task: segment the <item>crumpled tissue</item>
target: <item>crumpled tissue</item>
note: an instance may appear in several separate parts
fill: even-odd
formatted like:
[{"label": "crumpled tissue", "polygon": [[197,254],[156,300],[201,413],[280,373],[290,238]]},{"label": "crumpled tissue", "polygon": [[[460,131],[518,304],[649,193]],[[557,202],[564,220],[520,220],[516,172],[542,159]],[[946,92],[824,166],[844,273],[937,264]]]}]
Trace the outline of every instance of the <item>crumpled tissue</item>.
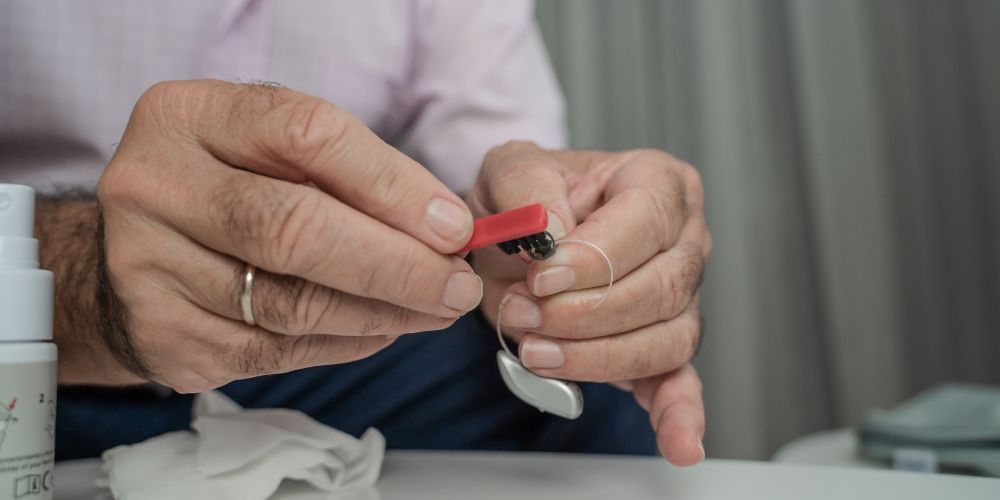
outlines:
[{"label": "crumpled tissue", "polygon": [[385,450],[385,439],[375,428],[369,428],[360,439],[317,422],[299,411],[284,409],[244,409],[221,393],[213,391],[197,395],[193,410],[192,430],[168,433],[134,445],[116,447],[105,452],[103,468],[108,475],[107,484],[115,498],[121,500],[197,499],[240,500],[268,499],[286,479],[300,481],[322,492],[347,494],[374,485],[379,476]]}]

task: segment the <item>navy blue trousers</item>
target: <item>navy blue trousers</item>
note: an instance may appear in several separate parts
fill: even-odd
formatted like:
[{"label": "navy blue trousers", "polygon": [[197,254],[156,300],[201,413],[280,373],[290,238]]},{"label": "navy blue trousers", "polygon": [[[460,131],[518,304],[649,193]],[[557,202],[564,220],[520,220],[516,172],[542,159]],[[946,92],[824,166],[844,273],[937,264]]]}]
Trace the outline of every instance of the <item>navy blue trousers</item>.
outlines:
[{"label": "navy blue trousers", "polygon": [[[385,435],[389,449],[462,449],[551,451],[623,454],[655,454],[655,439],[645,413],[628,394],[603,384],[582,384],[586,404],[582,416],[573,422],[540,412],[511,395],[498,375],[495,355],[499,347],[492,330],[477,313],[469,314],[444,331],[403,336],[387,349],[361,361],[239,381],[226,385],[220,390],[245,407],[281,407],[297,409],[326,424],[357,436],[373,425]],[[94,457],[112,446],[135,443],[166,432],[189,428],[192,395],[173,394],[165,396],[149,388],[119,389],[115,388],[65,387],[59,390],[57,425],[57,460]]]}]

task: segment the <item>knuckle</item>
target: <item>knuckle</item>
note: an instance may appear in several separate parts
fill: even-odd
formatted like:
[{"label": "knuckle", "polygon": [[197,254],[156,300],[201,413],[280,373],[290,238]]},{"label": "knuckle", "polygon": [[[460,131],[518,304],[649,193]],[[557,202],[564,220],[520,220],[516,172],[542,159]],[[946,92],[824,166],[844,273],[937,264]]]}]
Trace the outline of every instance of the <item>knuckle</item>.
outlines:
[{"label": "knuckle", "polygon": [[259,252],[263,267],[271,271],[284,274],[295,274],[302,268],[308,268],[313,264],[305,260],[305,249],[319,237],[326,221],[318,197],[302,194],[290,194],[281,190],[271,182],[246,176],[236,176],[221,190],[211,197],[207,205],[209,217],[215,220],[232,242],[237,242],[252,254]]},{"label": "knuckle", "polygon": [[525,182],[532,179],[533,173],[537,171],[541,164],[540,160],[536,158],[522,157],[511,160],[503,165],[504,167],[495,173],[493,181],[495,185],[500,187],[507,186],[514,186],[518,189],[523,189]]},{"label": "knuckle", "polygon": [[539,169],[551,164],[555,160],[531,141],[510,141],[490,150],[487,154],[484,161],[484,172],[489,176],[492,185],[500,187],[514,185],[519,189],[523,189],[522,183],[526,180],[530,180]]},{"label": "knuckle", "polygon": [[190,87],[189,82],[177,80],[173,81],[161,81],[154,84],[141,94],[136,103],[134,111],[139,114],[148,113],[158,113],[170,108],[173,106],[164,106],[168,103],[183,102],[190,91]]},{"label": "knuckle", "polygon": [[701,394],[703,390],[703,383],[695,367],[689,364],[684,367],[683,369],[691,372],[691,383],[693,387],[694,393]]},{"label": "knuckle", "polygon": [[659,301],[658,300],[659,308],[657,318],[661,320],[668,320],[680,313],[680,291],[678,287],[678,280],[674,279],[671,273],[671,264],[672,259],[664,258],[656,261],[653,269],[656,274],[656,278]]},{"label": "knuckle", "polygon": [[[660,201],[660,209],[662,213],[669,216],[674,213],[680,214],[681,218],[686,220],[690,214],[691,207],[688,201],[685,185],[683,179],[678,175],[669,175],[666,182],[660,187],[661,191],[659,196],[655,197]],[[669,218],[663,220],[668,222]]]},{"label": "knuckle", "polygon": [[536,150],[537,146],[533,142],[522,140],[511,140],[502,144],[492,147],[485,156],[484,160],[484,164],[491,165],[503,163],[503,160],[512,154],[518,153],[530,150]]},{"label": "knuckle", "polygon": [[233,379],[234,373],[229,369],[228,360],[220,362],[220,356],[214,356],[207,360],[189,360],[181,365],[183,370],[176,366],[172,367],[171,373],[166,374],[163,381],[180,393],[199,393],[222,386]]},{"label": "knuckle", "polygon": [[300,101],[292,106],[287,125],[284,130],[287,135],[288,152],[292,155],[292,159],[302,165],[308,165],[317,156],[324,153],[328,153],[342,146],[343,140],[351,126],[351,116],[345,111],[329,102],[319,99],[311,98]]},{"label": "knuckle", "polygon": [[326,319],[333,318],[337,316],[343,305],[344,296],[340,293],[333,290],[314,283],[308,283],[311,291],[309,300],[306,302],[307,306],[307,310],[301,316],[304,320],[306,327],[306,331],[313,333],[330,333],[322,330]]},{"label": "knuckle", "polygon": [[363,337],[350,337],[349,347],[343,350],[349,355],[344,359],[347,361],[353,361],[366,358],[385,348],[386,344]]},{"label": "knuckle", "polygon": [[[381,290],[380,281],[381,267],[375,267],[372,271],[363,273],[362,272],[359,278],[360,280],[358,284],[360,288],[362,297],[374,297],[378,295]],[[366,268],[370,268],[370,266],[366,266]]]},{"label": "knuckle", "polygon": [[447,318],[436,318],[436,324],[432,328],[419,330],[420,331],[434,331],[447,329],[453,325],[458,321],[459,317],[449,317]]},{"label": "knuckle", "polygon": [[595,373],[598,373],[598,381],[606,381],[615,378],[619,378],[614,376],[614,364],[615,360],[610,340],[604,339],[596,343],[596,348],[595,359],[597,366]]},{"label": "knuckle", "polygon": [[678,257],[665,257],[656,261],[653,267],[656,274],[656,279],[660,297],[658,319],[667,320],[681,314],[696,290],[700,287],[703,278],[706,259],[700,252],[694,251]]},{"label": "knuckle", "polygon": [[562,177],[557,171],[549,157],[523,155],[507,158],[502,165],[496,163],[495,168],[484,169],[484,174],[489,181],[482,185],[489,187],[481,193],[485,200],[498,209],[514,208],[525,204],[526,193],[537,191],[542,186],[563,182]]},{"label": "knuckle", "polygon": [[703,319],[698,309],[695,309],[692,314],[692,326],[689,331],[689,335],[691,338],[689,345],[690,351],[687,359],[693,358],[699,351],[704,329]]},{"label": "knuckle", "polygon": [[407,166],[396,162],[373,162],[369,165],[367,175],[359,176],[365,181],[358,184],[365,194],[365,211],[376,218],[396,211],[405,205],[413,202],[403,194],[414,187],[407,177]]},{"label": "knuckle", "polygon": [[707,259],[703,254],[699,248],[692,248],[690,252],[684,259],[682,263],[681,272],[682,279],[687,288],[684,290],[690,294],[699,288],[702,282]]},{"label": "knuckle", "polygon": [[209,345],[205,351],[192,351],[187,348],[192,340],[199,338],[202,327],[199,320],[186,314],[171,313],[176,307],[169,307],[162,310],[152,310],[140,308],[130,315],[128,330],[129,343],[134,352],[141,356],[152,373],[150,379],[169,386],[181,393],[196,393],[218,387],[233,379],[226,362],[219,362],[222,352],[216,345]]},{"label": "knuckle", "polygon": [[[389,325],[377,333],[381,335],[400,335],[414,333],[444,330],[456,322],[459,318],[445,318],[425,316],[422,313],[404,308],[397,308],[390,316]],[[373,332],[368,335],[376,333]]]},{"label": "knuckle", "polygon": [[674,342],[673,349],[676,354],[679,364],[683,364],[693,358],[697,350],[700,334],[700,321],[698,313],[686,314],[683,323],[680,327],[680,334],[674,337]]},{"label": "knuckle", "polygon": [[153,84],[140,96],[139,101],[144,103],[165,101],[172,102],[179,96],[183,96],[188,95],[192,88],[197,87],[198,82],[190,80],[165,80]]},{"label": "knuckle", "polygon": [[393,307],[389,316],[388,329],[390,331],[403,331],[407,330],[413,320],[415,315],[413,310],[401,307]]},{"label": "knuckle", "polygon": [[412,293],[416,291],[424,286],[418,272],[420,259],[417,250],[410,250],[402,260],[404,264],[394,273],[390,275],[391,289],[399,290],[405,297],[410,297]]},{"label": "knuckle", "polygon": [[270,374],[280,371],[283,365],[284,357],[295,337],[285,337],[260,330],[256,334],[249,336],[245,344],[232,352],[229,362],[225,364],[240,376],[256,376]]},{"label": "knuckle", "polygon": [[679,174],[680,178],[686,183],[696,186],[701,187],[702,183],[698,170],[689,163],[676,157],[668,152],[662,150],[650,148],[632,150],[627,153],[631,155],[632,160],[637,163],[656,165],[660,167]]},{"label": "knuckle", "polygon": [[[361,326],[358,333],[362,336],[367,336],[380,334],[385,326],[385,321],[382,312],[378,306],[373,305],[371,313]],[[390,313],[390,318],[389,323],[392,324],[397,321],[402,321],[398,318],[396,310]]]},{"label": "knuckle", "polygon": [[122,188],[123,184],[120,180],[121,174],[116,162],[112,161],[107,166],[98,181],[96,189],[96,196],[102,205],[106,206],[111,204],[126,193]]},{"label": "knuckle", "polygon": [[[542,301],[539,305],[542,317],[542,321],[547,335],[575,339],[584,339],[598,336],[598,331],[621,331],[628,322],[627,315],[618,315],[602,316],[599,321],[594,317],[595,311],[592,306],[605,291],[602,290],[593,294],[574,294],[568,299]],[[632,291],[624,288],[620,291],[615,289],[615,293],[627,293],[631,295]],[[629,295],[625,301],[631,300]]]},{"label": "knuckle", "polygon": [[703,206],[704,190],[702,179],[698,170],[688,163],[664,151],[655,149],[640,149],[630,151],[633,161],[639,164],[655,165],[667,171],[669,175],[663,184],[657,186],[663,193],[666,200],[678,205],[682,214],[686,217],[692,208],[699,208]]},{"label": "knuckle", "polygon": [[312,257],[308,249],[321,239],[327,228],[327,216],[318,197],[310,196],[297,196],[286,200],[270,223],[269,233],[275,235],[270,246],[271,252],[265,259],[273,264],[279,272],[291,274],[311,274],[322,263]]},{"label": "knuckle", "polygon": [[145,155],[141,155],[128,161],[111,161],[100,177],[97,187],[97,197],[103,204],[108,205],[121,200],[132,198],[135,192],[135,183],[131,181],[142,177],[132,174],[137,170],[145,170],[141,168],[148,163]]},{"label": "knuckle", "polygon": [[120,152],[110,161],[99,179],[96,191],[97,198],[105,207],[126,207],[134,209],[151,205],[154,200],[170,200],[178,195],[170,189],[174,186],[157,174],[168,161],[161,152],[154,150],[145,150],[135,154]]},{"label": "knuckle", "polygon": [[230,119],[243,120],[254,120],[259,119],[293,98],[294,93],[276,82],[249,82],[226,86],[232,93],[231,105],[228,110]]},{"label": "knuckle", "polygon": [[666,166],[675,164],[680,162],[674,156],[662,150],[653,148],[640,148],[631,150],[627,152],[635,162]]},{"label": "knuckle", "polygon": [[361,336],[384,335],[410,333],[417,331],[414,326],[418,319],[418,313],[409,309],[372,301],[369,305],[370,311],[369,316],[361,326],[359,333]]},{"label": "knuckle", "polygon": [[632,358],[623,371],[621,379],[631,380],[642,378],[650,374],[652,363],[652,355],[650,351],[643,349],[633,353]]},{"label": "knuckle", "polygon": [[288,299],[293,308],[291,318],[289,333],[295,335],[304,335],[312,333],[319,333],[318,328],[323,318],[334,301],[330,290],[309,281],[297,279],[298,284],[295,288],[297,293]]},{"label": "knuckle", "polygon": [[361,284],[364,295],[368,297],[381,298],[387,298],[390,293],[399,300],[407,302],[414,298],[425,294],[428,284],[424,280],[420,270],[425,267],[427,259],[420,254],[423,247],[408,247],[396,250],[395,262],[391,265],[377,265],[367,266],[372,270],[365,275]]},{"label": "knuckle", "polygon": [[288,367],[297,368],[315,365],[323,353],[323,343],[319,341],[322,338],[314,335],[304,335],[302,336],[285,338],[283,344],[279,357],[281,358],[282,367]]},{"label": "knuckle", "polygon": [[703,207],[705,194],[703,180],[699,170],[687,163],[682,163],[682,173],[685,179],[688,191],[687,200],[688,204],[695,207]]},{"label": "knuckle", "polygon": [[491,148],[485,154],[483,163],[487,166],[496,164],[498,160],[502,158],[505,154],[505,150],[510,143],[510,142],[498,145]]},{"label": "knuckle", "polygon": [[672,213],[678,210],[678,203],[683,201],[682,200],[667,193],[665,189],[670,189],[663,186],[651,186],[643,188],[633,189],[628,192],[632,197],[636,198],[632,203],[638,207],[643,207],[643,211],[648,211],[653,212],[656,226],[662,229],[657,232],[661,240],[660,245],[664,246],[669,242],[670,224],[672,220]]},{"label": "knuckle", "polygon": [[580,310],[576,307],[577,302],[559,301],[543,301],[538,304],[541,315],[541,324],[544,325],[544,334],[555,337],[561,337],[575,339],[583,338],[585,334],[579,324],[575,321],[579,316]]},{"label": "knuckle", "polygon": [[262,324],[275,326],[284,333],[297,336],[312,333],[321,316],[316,312],[323,307],[323,295],[322,288],[308,281],[287,275],[267,275],[266,279],[259,279],[255,316]]},{"label": "knuckle", "polygon": [[213,82],[198,80],[176,80],[158,82],[147,89],[136,102],[131,119],[136,125],[168,125],[172,128],[179,124],[184,125],[195,125],[199,116],[207,103],[209,103],[212,89],[216,88],[217,82]]},{"label": "knuckle", "polygon": [[210,366],[200,366],[194,363],[186,368],[190,375],[184,377],[184,380],[179,382],[185,390],[178,392],[197,393],[214,389],[223,385],[234,379],[234,374],[232,370],[228,369],[228,365],[224,365],[213,362]]},{"label": "knuckle", "polygon": [[207,215],[218,222],[217,226],[223,228],[234,241],[247,240],[258,241],[268,238],[264,230],[272,215],[269,209],[280,207],[278,194],[271,191],[266,182],[260,182],[256,179],[242,176],[234,176],[207,200]]}]

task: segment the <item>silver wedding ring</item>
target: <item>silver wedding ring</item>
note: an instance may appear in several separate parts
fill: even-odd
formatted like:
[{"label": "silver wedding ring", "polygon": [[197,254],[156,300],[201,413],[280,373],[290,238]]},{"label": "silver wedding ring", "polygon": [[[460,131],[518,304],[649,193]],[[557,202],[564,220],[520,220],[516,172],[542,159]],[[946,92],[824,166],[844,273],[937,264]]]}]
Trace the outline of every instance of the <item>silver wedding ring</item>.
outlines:
[{"label": "silver wedding ring", "polygon": [[255,326],[256,324],[253,314],[252,307],[252,299],[254,282],[256,267],[248,263],[244,266],[243,279],[243,285],[240,297],[240,306],[244,322],[250,326]]}]

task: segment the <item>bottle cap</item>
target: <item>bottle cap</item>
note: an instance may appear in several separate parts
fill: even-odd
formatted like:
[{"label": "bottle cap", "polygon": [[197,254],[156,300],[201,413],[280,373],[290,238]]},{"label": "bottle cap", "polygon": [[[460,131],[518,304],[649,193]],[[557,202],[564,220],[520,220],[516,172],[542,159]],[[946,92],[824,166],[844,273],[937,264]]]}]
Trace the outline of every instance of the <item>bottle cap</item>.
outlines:
[{"label": "bottle cap", "polygon": [[52,339],[53,297],[53,276],[51,272],[39,269],[38,242],[34,237],[35,193],[31,187],[0,183],[0,342],[21,341],[43,341]]}]

